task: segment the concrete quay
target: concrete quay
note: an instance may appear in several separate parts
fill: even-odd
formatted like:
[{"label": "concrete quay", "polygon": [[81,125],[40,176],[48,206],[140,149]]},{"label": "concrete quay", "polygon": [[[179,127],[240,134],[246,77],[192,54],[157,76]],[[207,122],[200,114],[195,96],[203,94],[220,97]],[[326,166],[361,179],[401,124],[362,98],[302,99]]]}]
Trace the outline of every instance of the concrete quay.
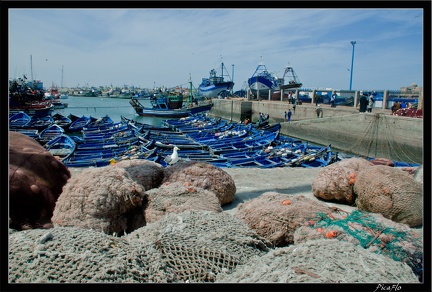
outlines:
[{"label": "concrete quay", "polygon": [[285,121],[284,114],[289,108],[293,111],[292,105],[285,101],[271,101],[267,100],[259,101],[255,100],[251,101],[243,98],[229,98],[227,99],[213,99],[214,106],[210,112],[211,116],[220,117],[224,119],[239,122],[248,118],[253,122],[258,121],[260,112],[270,114],[270,123],[281,123],[281,134],[322,145],[332,145],[332,150],[357,155],[384,158],[411,163],[423,164],[423,118],[416,118],[396,116],[391,115],[391,111],[387,109],[374,108],[371,113],[359,113],[358,107],[338,106],[333,108],[329,105],[321,104],[320,106],[323,110],[323,118],[317,118],[315,104],[305,104],[297,105],[295,113],[293,112],[290,123]]}]

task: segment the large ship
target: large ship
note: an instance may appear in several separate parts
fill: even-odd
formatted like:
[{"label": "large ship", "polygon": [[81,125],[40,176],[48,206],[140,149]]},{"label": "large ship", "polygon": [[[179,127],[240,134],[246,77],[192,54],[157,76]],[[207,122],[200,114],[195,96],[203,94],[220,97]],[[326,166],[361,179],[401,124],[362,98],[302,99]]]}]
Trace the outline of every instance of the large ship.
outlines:
[{"label": "large ship", "polygon": [[227,72],[223,62],[222,61],[220,70],[220,74],[219,76],[217,70],[213,69],[210,71],[209,78],[203,78],[201,83],[198,88],[200,95],[201,95],[207,98],[216,98],[220,96],[225,97],[229,95],[233,88],[234,84],[233,80],[229,81],[224,80],[224,76],[229,76]]},{"label": "large ship", "polygon": [[174,118],[180,118],[189,116],[189,115],[208,111],[212,109],[213,104],[210,98],[193,96],[193,88],[191,80],[190,83],[189,98],[188,96],[185,100],[182,93],[164,92],[160,91],[153,94],[148,100],[151,105],[144,105],[144,98],[142,103],[133,96],[129,102],[135,110],[138,115],[143,116]]},{"label": "large ship", "polygon": [[14,79],[9,81],[9,114],[15,114],[19,112],[24,112],[30,116],[44,117],[50,114],[53,110],[53,106],[51,100],[46,100],[44,95],[45,91],[43,89],[43,83],[40,81],[33,80],[28,83],[26,75],[24,78],[20,78]]},{"label": "large ship", "polygon": [[279,91],[282,89],[291,89],[300,88],[302,84],[295,73],[293,68],[288,66],[286,67],[282,78],[279,78],[273,74],[268,71],[263,61],[261,60],[252,76],[248,80],[248,84],[251,94],[255,96],[266,97],[270,96],[277,91]]}]

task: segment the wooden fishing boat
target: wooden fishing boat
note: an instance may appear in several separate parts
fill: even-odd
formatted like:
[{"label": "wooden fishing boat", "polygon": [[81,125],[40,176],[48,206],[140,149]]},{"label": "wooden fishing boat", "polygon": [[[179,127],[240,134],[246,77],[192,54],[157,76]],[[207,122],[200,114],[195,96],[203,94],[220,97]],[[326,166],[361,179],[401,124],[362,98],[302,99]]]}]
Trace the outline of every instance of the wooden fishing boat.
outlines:
[{"label": "wooden fishing boat", "polygon": [[53,110],[53,106],[51,100],[46,100],[44,97],[43,83],[37,80],[28,81],[26,76],[23,78],[18,78],[14,79],[9,82],[9,112],[12,113],[24,112],[32,117],[44,117],[51,114]]},{"label": "wooden fishing boat", "polygon": [[62,161],[70,156],[75,151],[76,145],[76,144],[73,139],[71,139],[68,135],[62,134],[47,142],[44,146],[52,155],[57,157]]},{"label": "wooden fishing boat", "polygon": [[48,116],[40,117],[36,116],[32,116],[30,121],[26,126],[26,128],[35,129],[39,129],[37,130],[41,131],[54,123],[54,120],[52,116],[50,115],[46,115]]},{"label": "wooden fishing boat", "polygon": [[71,125],[72,121],[69,117],[63,115],[58,113],[57,113],[53,115],[52,116],[54,120],[54,123],[58,125],[63,128],[63,129],[68,130],[70,125]]},{"label": "wooden fishing boat", "polygon": [[110,127],[114,125],[114,120],[113,122],[112,118],[107,115],[105,116],[92,121],[87,125],[83,127],[87,130],[91,130],[104,129]]},{"label": "wooden fishing boat", "polygon": [[46,128],[40,132],[39,136],[39,140],[41,143],[45,143],[56,137],[61,135],[65,133],[65,130],[61,127],[56,124],[52,124],[52,125]]},{"label": "wooden fishing boat", "polygon": [[87,116],[84,115],[80,117],[72,121],[72,122],[69,127],[69,131],[72,132],[76,132],[80,131],[85,127],[91,122],[91,118]]},{"label": "wooden fishing boat", "polygon": [[23,128],[30,123],[31,119],[31,117],[27,114],[24,112],[17,112],[19,113],[12,114],[9,118],[9,128],[13,129],[14,128]]},{"label": "wooden fishing boat", "polygon": [[136,98],[133,96],[129,102],[137,114],[141,116],[163,117],[172,118],[177,118],[188,117],[189,115],[209,111],[213,105],[211,99],[200,100],[192,96],[192,82],[190,82],[190,95],[188,100],[184,100],[183,95],[179,94],[171,93],[166,94],[161,92],[154,93],[148,100],[151,104],[149,106],[145,106]]}]

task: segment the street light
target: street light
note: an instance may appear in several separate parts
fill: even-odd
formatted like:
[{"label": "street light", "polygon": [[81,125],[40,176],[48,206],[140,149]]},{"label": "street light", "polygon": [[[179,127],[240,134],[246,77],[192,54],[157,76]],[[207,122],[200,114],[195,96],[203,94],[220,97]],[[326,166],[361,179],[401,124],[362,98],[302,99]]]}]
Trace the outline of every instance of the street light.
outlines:
[{"label": "street light", "polygon": [[[230,81],[234,82],[234,64],[232,64],[232,80]],[[233,86],[231,90],[231,95],[233,95],[234,89],[234,83]]]},{"label": "street light", "polygon": [[351,41],[352,47],[353,45],[352,54],[352,60],[350,74],[350,85],[349,90],[353,89],[352,88],[352,79],[353,71],[354,55],[354,49],[356,42],[357,41]]}]

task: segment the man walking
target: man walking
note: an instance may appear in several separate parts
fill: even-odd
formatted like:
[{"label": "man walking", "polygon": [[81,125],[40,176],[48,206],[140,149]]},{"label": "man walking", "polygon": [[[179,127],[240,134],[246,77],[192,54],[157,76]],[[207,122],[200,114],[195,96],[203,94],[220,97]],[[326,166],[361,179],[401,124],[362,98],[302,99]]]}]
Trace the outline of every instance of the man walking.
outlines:
[{"label": "man walking", "polygon": [[290,123],[292,113],[290,108],[287,113],[288,120],[287,118],[288,123]]}]

